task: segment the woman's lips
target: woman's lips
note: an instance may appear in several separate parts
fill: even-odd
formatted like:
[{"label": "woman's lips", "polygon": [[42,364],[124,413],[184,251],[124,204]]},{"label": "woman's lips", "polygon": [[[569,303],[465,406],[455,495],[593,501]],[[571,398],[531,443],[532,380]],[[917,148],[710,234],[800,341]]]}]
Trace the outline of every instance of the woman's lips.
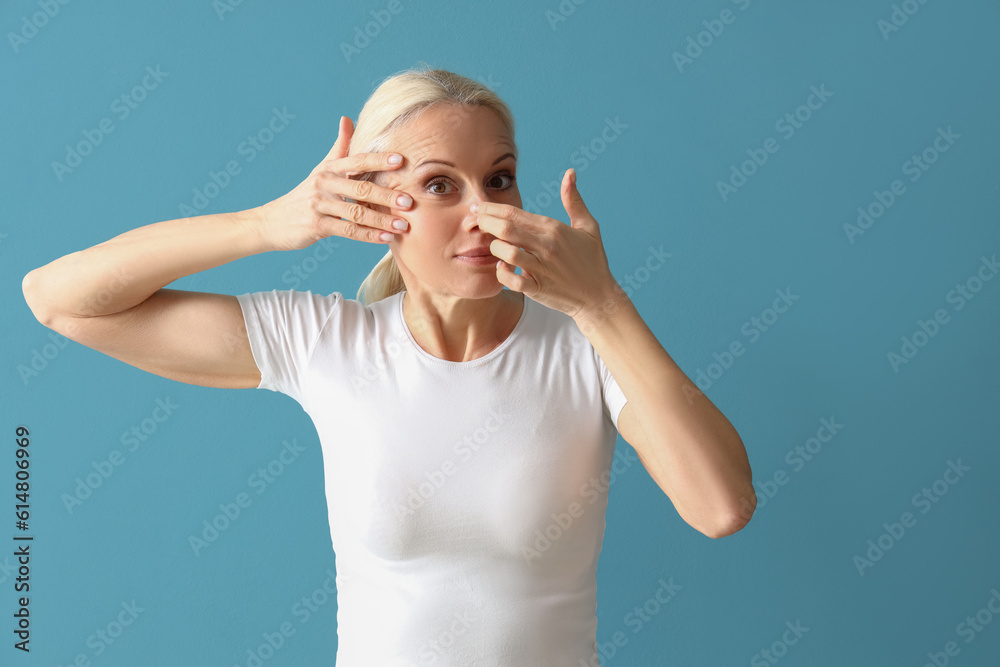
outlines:
[{"label": "woman's lips", "polygon": [[493,255],[490,254],[486,255],[460,255],[456,256],[456,259],[466,263],[478,266],[484,265],[495,264],[497,260]]}]

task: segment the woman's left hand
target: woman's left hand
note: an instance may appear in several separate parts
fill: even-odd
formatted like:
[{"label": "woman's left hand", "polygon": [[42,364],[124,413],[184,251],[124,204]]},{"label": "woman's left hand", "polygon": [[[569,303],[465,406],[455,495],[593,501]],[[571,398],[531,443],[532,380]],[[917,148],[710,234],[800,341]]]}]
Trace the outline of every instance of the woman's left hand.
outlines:
[{"label": "woman's left hand", "polygon": [[[585,205],[577,188],[575,170],[569,169],[564,175],[560,191],[562,202],[570,218],[570,225],[545,216],[529,213],[512,205],[489,202],[479,203],[477,210],[480,229],[497,238],[490,243],[491,253],[500,259],[495,272],[500,283],[540,303],[577,319],[623,295],[622,289],[611,275],[598,224]],[[521,267],[522,275],[515,274],[515,267]]]}]

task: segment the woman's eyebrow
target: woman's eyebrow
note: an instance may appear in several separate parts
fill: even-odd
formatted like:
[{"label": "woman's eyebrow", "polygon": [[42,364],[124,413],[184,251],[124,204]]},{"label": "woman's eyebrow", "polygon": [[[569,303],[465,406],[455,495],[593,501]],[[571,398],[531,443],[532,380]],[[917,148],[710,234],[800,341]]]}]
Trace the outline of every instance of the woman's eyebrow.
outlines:
[{"label": "woman's eyebrow", "polygon": [[[440,164],[452,167],[456,166],[452,163],[444,160],[430,159],[426,159],[417,163],[413,168],[415,170],[422,166],[432,164]],[[508,152],[495,160],[491,166],[494,166],[509,157],[513,157],[516,161],[516,156],[512,153]]]}]

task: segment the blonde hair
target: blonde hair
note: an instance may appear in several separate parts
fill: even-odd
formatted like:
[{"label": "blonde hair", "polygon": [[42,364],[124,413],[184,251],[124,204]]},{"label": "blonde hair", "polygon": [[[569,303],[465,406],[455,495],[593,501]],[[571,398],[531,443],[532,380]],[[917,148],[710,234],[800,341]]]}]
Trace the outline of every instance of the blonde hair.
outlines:
[{"label": "blonde hair", "polygon": [[[476,81],[443,69],[434,69],[422,62],[413,68],[395,74],[382,81],[370,96],[359,113],[348,154],[389,151],[392,131],[410,122],[432,105],[447,104],[462,106],[483,106],[495,112],[507,128],[513,143],[515,129],[513,116],[507,105],[488,87]],[[359,286],[357,299],[366,306],[403,291],[406,287],[390,249]],[[352,177],[358,180],[369,180],[381,185],[384,178],[384,172],[368,172]]]}]

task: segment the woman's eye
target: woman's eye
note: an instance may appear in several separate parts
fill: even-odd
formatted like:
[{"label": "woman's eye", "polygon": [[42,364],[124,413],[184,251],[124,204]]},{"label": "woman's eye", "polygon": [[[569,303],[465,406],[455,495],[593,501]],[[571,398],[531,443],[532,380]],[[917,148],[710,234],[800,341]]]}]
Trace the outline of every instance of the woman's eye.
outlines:
[{"label": "woman's eye", "polygon": [[[506,173],[501,173],[493,176],[488,183],[500,190],[506,190],[513,186],[513,184],[516,179],[512,174]],[[445,195],[450,193],[447,189],[450,184],[443,180],[437,180],[428,183],[427,187],[432,194]],[[497,179],[506,179],[506,182],[502,180]],[[437,189],[439,186],[444,189]]]},{"label": "woman's eye", "polygon": [[510,182],[506,185],[498,186],[500,190],[505,190],[512,186],[514,179],[513,175],[507,174],[498,174],[493,177],[493,180],[500,179],[506,179]]}]

